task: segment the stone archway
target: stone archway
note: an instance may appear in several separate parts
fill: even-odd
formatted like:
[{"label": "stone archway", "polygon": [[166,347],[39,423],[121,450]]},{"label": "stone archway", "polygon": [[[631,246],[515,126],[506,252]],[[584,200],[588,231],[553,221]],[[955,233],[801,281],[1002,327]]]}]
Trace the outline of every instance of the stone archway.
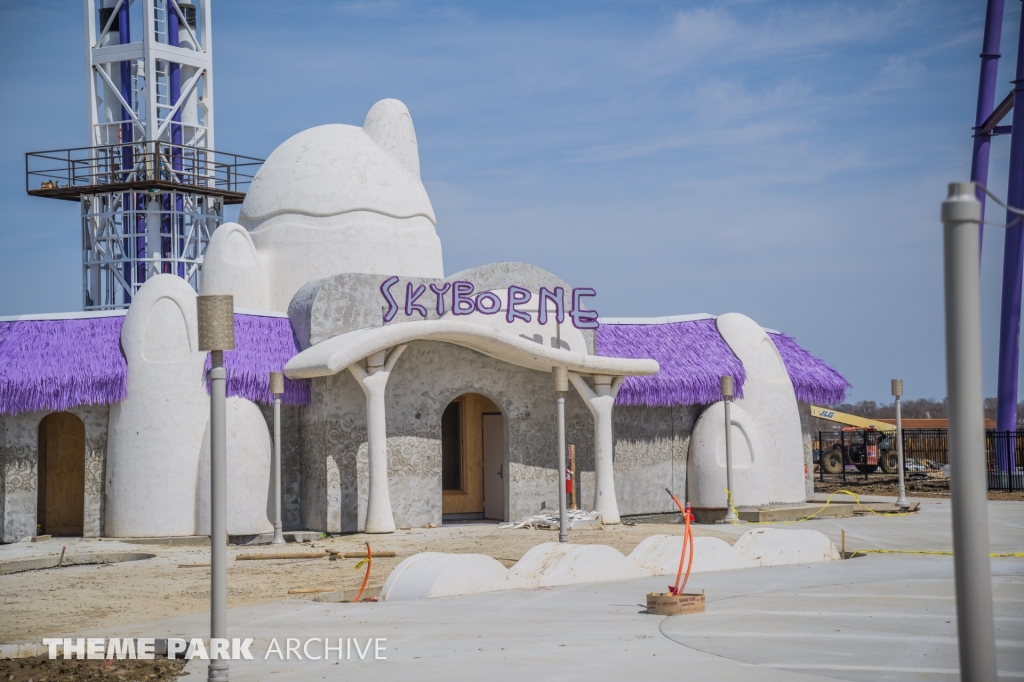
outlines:
[{"label": "stone archway", "polygon": [[56,412],[48,415],[40,422],[38,430],[38,483],[37,522],[41,534],[64,536],[82,536],[84,527],[85,465],[85,424],[78,416],[67,412]]}]

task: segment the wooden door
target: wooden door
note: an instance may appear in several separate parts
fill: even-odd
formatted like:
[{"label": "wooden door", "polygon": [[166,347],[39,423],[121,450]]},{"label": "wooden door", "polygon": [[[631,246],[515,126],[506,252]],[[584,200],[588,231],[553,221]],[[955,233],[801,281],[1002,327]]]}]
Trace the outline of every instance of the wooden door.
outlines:
[{"label": "wooden door", "polygon": [[484,475],[483,492],[484,518],[505,521],[505,468],[504,419],[501,413],[484,413],[482,419],[483,470]]},{"label": "wooden door", "polygon": [[[459,404],[458,465],[458,472],[442,472],[442,514],[484,515],[484,472],[483,417],[484,413],[500,413],[498,407],[488,398],[480,394],[468,393],[457,398],[452,404]],[[445,443],[446,433],[442,432],[442,453],[447,445],[453,447],[456,436],[450,433],[446,435],[454,442]],[[458,480],[458,488],[454,487]],[[448,450],[450,456],[453,450]]]},{"label": "wooden door", "polygon": [[60,535],[82,535],[84,526],[85,433],[84,423],[75,415],[64,412],[49,414],[39,425],[38,472],[38,496],[37,519],[43,534]]}]

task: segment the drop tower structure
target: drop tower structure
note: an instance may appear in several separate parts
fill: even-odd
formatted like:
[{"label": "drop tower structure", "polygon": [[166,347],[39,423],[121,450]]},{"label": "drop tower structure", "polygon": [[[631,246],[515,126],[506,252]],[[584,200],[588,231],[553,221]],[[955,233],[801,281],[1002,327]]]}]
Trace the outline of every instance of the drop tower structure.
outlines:
[{"label": "drop tower structure", "polygon": [[26,153],[26,189],[29,195],[80,202],[81,218],[84,311],[127,308],[144,281],[160,273],[177,274],[198,291],[204,254],[211,235],[223,221],[224,205],[241,203],[251,180],[263,160],[214,151],[214,89],[210,0],[84,0],[88,128],[87,147]]}]

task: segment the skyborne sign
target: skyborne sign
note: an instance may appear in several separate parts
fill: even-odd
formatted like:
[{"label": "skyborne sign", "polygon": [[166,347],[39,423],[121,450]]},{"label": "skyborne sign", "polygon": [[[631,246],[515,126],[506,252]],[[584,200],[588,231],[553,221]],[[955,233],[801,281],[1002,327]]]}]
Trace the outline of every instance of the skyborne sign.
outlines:
[{"label": "skyborne sign", "polygon": [[[516,321],[531,323],[534,314],[523,309],[535,296],[529,289],[514,285],[509,286],[505,295],[506,304],[499,295],[491,291],[475,293],[473,282],[459,280],[454,282],[430,283],[429,288],[433,295],[433,307],[438,317],[442,317],[450,311],[454,316],[464,316],[474,314],[494,315],[504,311],[506,322],[510,324]],[[392,290],[400,280],[396,275],[383,280],[379,288],[387,306],[382,318],[385,323],[391,322],[400,312],[411,319],[415,314],[425,319],[429,316],[425,302],[430,302],[430,297],[426,295],[428,285],[407,282],[405,288],[404,305],[399,304]],[[537,295],[536,315],[538,324],[546,326],[551,312],[559,324],[564,323],[566,315],[563,287],[555,287],[553,291],[541,286]],[[595,296],[596,292],[591,288],[572,288],[571,293],[571,308],[568,313],[575,327],[581,329],[596,329],[598,325],[598,311],[583,309],[583,299]]]}]

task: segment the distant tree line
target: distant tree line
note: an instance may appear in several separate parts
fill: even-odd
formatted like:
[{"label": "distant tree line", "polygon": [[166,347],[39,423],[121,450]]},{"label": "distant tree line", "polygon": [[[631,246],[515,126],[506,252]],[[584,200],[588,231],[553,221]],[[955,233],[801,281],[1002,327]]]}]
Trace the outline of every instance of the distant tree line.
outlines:
[{"label": "distant tree line", "polygon": [[[947,399],[938,400],[926,399],[908,400],[904,399],[901,404],[902,417],[910,419],[936,419],[947,418]],[[892,402],[880,404],[870,400],[866,400],[855,403],[845,403],[835,406],[835,410],[868,418],[895,418],[895,408]],[[984,399],[984,409],[985,417],[994,420],[996,415],[997,398],[992,397]],[[1024,426],[1024,401],[1017,405],[1017,419],[1018,427]]]}]

